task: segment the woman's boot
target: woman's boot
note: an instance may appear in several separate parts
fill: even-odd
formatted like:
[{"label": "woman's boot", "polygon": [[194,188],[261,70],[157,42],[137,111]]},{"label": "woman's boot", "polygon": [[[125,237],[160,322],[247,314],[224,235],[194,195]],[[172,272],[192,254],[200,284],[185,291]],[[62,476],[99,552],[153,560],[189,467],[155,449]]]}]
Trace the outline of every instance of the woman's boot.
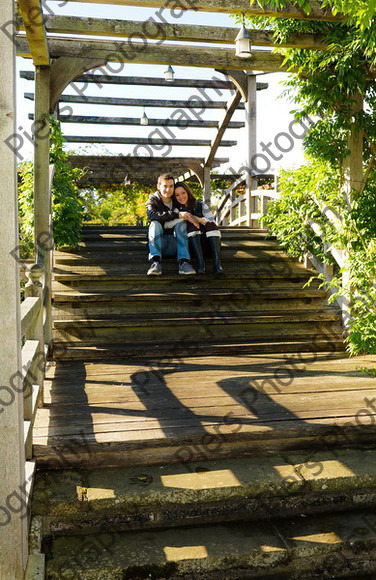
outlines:
[{"label": "woman's boot", "polygon": [[201,240],[201,235],[196,235],[194,236],[190,236],[189,239],[192,246],[193,250],[196,260],[196,268],[197,274],[205,274],[205,264]]},{"label": "woman's boot", "polygon": [[223,271],[220,259],[221,238],[218,236],[210,236],[206,238],[208,242],[212,253],[213,261],[214,272],[215,274],[219,274],[223,273]]}]

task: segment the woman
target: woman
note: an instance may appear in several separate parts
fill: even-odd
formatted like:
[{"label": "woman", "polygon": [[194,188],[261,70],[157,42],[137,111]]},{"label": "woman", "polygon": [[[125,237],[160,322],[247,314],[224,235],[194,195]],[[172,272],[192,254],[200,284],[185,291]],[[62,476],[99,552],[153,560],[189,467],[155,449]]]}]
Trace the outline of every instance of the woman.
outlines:
[{"label": "woman", "polygon": [[193,195],[188,185],[182,182],[175,183],[174,196],[180,211],[186,211],[186,215],[182,218],[188,221],[187,231],[189,239],[195,255],[197,263],[197,273],[201,274],[205,273],[205,265],[202,242],[206,241],[210,248],[212,254],[213,260],[214,273],[219,274],[223,273],[220,258],[221,234],[210,210],[206,204],[197,200]]}]

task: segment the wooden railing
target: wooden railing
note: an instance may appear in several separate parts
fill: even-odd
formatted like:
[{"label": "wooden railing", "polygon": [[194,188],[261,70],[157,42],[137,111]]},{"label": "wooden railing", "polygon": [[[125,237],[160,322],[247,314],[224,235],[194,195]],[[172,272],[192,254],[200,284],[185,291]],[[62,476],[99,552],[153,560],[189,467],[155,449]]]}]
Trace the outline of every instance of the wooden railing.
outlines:
[{"label": "wooden railing", "polygon": [[[247,175],[243,174],[224,192],[214,216],[219,225],[237,226],[262,227],[260,219],[266,211],[267,203],[272,199],[276,199],[279,195],[277,190],[276,177],[274,177],[274,189],[264,189],[260,188],[249,191],[246,186]],[[236,190],[244,184],[243,193],[239,194]]]}]

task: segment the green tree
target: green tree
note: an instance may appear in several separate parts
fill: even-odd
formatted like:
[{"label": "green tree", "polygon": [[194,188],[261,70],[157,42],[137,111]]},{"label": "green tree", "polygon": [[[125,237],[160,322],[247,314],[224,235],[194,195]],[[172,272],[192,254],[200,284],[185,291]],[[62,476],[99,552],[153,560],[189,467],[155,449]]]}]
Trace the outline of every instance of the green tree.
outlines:
[{"label": "green tree", "polygon": [[[350,302],[350,333],[347,339],[349,353],[376,352],[376,292],[374,284],[376,277],[376,174],[374,163],[376,150],[375,87],[372,72],[376,57],[376,30],[375,23],[376,2],[329,0],[322,0],[321,7],[331,7],[333,13],[342,12],[346,17],[340,22],[323,22],[277,18],[255,18],[250,20],[250,26],[273,29],[277,41],[283,42],[293,33],[316,33],[324,36],[329,50],[276,49],[285,56],[285,64],[295,72],[286,82],[286,94],[295,105],[294,114],[298,120],[306,115],[317,117],[317,121],[304,140],[305,149],[310,155],[308,163],[297,170],[282,172],[280,179],[281,198],[270,204],[264,223],[274,232],[287,250],[299,258],[308,252],[325,262],[334,263],[334,276],[330,285],[337,289],[335,296],[344,295]],[[344,162],[349,153],[348,147],[350,131],[361,131],[364,138],[364,151],[363,158],[364,176],[362,186],[351,192],[350,204],[344,184]],[[341,269],[334,262],[329,247],[346,250],[347,259]],[[259,0],[260,6],[267,5],[282,9],[288,3],[283,0]],[[301,7],[309,14],[311,7],[307,0],[297,0],[294,4]],[[357,108],[356,95],[361,95],[366,103],[364,110]],[[346,274],[349,281],[343,285],[341,277]],[[310,225],[313,221],[316,225],[315,232]],[[328,209],[334,218],[328,219]]]},{"label": "green tree", "polygon": [[[59,123],[51,117],[50,150],[50,161],[55,167],[52,189],[52,219],[54,239],[57,248],[66,245],[76,247],[80,241],[83,207],[78,195],[76,180],[83,174],[82,170],[70,167],[68,163],[68,154],[62,150],[64,140]],[[20,177],[19,190],[20,243],[20,254],[24,259],[33,257],[34,235],[34,205],[33,162],[28,162],[20,165],[18,169]]]}]

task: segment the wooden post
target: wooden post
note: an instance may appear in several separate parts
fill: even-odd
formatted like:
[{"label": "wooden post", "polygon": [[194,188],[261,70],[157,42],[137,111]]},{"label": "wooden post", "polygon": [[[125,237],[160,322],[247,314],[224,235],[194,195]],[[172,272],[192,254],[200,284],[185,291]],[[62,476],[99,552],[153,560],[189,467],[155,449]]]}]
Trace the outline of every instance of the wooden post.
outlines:
[{"label": "wooden post", "polygon": [[34,156],[34,201],[35,223],[35,242],[37,258],[37,263],[43,267],[44,273],[45,311],[45,343],[50,344],[52,336],[51,295],[51,267],[53,243],[51,223],[50,224],[51,203],[49,187],[49,138],[50,126],[49,119],[50,97],[50,66],[37,66],[35,73],[35,120],[34,137],[35,141]]},{"label": "wooden post", "polygon": [[[350,209],[352,205],[352,191],[361,189],[363,178],[363,130],[353,122],[348,140],[348,148],[350,152],[344,162],[344,196]],[[351,305],[347,298],[342,297],[341,303],[342,315],[342,321],[345,328],[348,328],[350,320],[349,312]],[[355,102],[352,108],[352,113],[355,114],[363,110],[363,96],[359,93],[352,97]],[[350,274],[348,270],[344,270],[342,274],[342,287],[350,290]],[[348,259],[346,261],[348,265]]]},{"label": "wooden post", "polygon": [[[21,492],[25,481],[25,461],[23,423],[23,401],[21,367],[20,292],[19,275],[17,187],[16,157],[9,147],[4,146],[0,159],[0,178],[2,187],[0,221],[0,254],[2,286],[0,305],[0,313],[2,337],[0,345],[1,354],[0,379],[0,462],[1,469],[0,486],[0,530],[1,564],[0,576],[2,580],[19,580],[23,578],[27,555],[27,524],[22,512],[23,508],[20,502],[25,500],[25,492]],[[15,69],[15,44],[6,34],[0,34],[0,53],[1,57],[0,76],[0,141],[2,145],[6,139],[16,134]],[[11,0],[2,0],[0,7],[0,26],[5,24],[9,33],[15,18],[14,13],[15,3]]]},{"label": "wooden post", "polygon": [[[345,180],[344,185],[344,192],[349,205],[351,205],[351,189],[360,190],[363,178],[363,130],[353,123],[348,140],[349,155],[345,158],[344,165],[344,176]],[[352,97],[356,103],[353,106],[352,113],[355,114],[362,110],[363,110],[363,96],[359,93]]]},{"label": "wooden post", "polygon": [[252,190],[256,189],[257,181],[252,175],[253,171],[253,159],[256,153],[257,148],[256,135],[256,75],[250,73],[247,77],[247,91],[248,99],[245,105],[245,118],[247,137],[247,144],[245,164],[248,169],[246,179],[246,200],[247,226],[252,226],[251,215],[255,209],[251,193]]},{"label": "wooden post", "polygon": [[210,173],[210,167],[204,167],[204,180],[203,195],[203,199],[205,203],[209,206],[210,206],[211,194]]}]

